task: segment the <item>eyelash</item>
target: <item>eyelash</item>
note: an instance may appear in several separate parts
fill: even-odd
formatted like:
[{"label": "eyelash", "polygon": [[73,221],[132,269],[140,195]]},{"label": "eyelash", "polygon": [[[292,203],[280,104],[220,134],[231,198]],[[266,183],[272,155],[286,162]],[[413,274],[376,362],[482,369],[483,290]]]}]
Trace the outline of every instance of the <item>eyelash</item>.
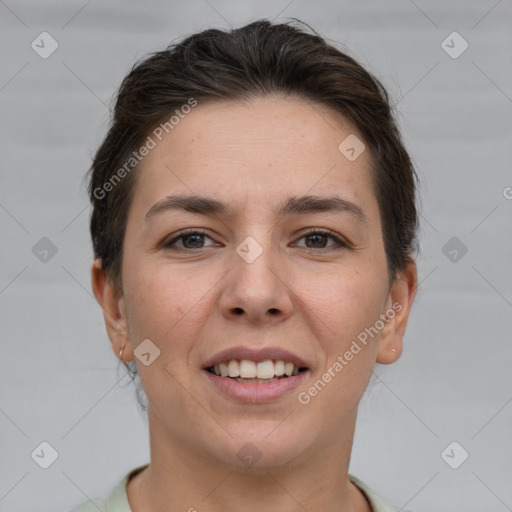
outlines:
[{"label": "eyelash", "polygon": [[[349,249],[349,244],[345,242],[337,236],[332,231],[322,228],[317,228],[301,235],[299,239],[310,237],[316,235],[322,235],[327,236],[335,241],[338,247],[333,247],[319,248],[319,249],[304,247],[307,249],[316,252],[321,250],[325,252],[341,250],[342,249]],[[185,230],[167,242],[164,241],[163,248],[179,252],[187,252],[191,251],[195,253],[196,249],[181,248],[173,247],[177,241],[181,240],[191,235],[203,235],[210,238],[203,230],[197,228]],[[197,249],[198,250],[203,249],[203,247]]]}]

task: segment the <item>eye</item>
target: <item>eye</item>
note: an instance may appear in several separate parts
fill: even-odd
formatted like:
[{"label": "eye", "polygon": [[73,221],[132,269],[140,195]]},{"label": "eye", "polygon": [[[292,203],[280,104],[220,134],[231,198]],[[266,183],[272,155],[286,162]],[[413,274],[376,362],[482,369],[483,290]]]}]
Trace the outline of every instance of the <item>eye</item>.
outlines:
[{"label": "eye", "polygon": [[[191,229],[180,233],[169,241],[165,241],[162,245],[162,247],[167,249],[179,251],[181,250],[184,251],[188,250],[201,249],[208,246],[204,246],[204,238],[212,239],[204,233],[206,232],[196,229]],[[179,241],[182,244],[178,244]]]},{"label": "eye", "polygon": [[[349,245],[329,230],[325,229],[316,229],[306,233],[302,235],[300,239],[306,239],[311,241],[311,245],[306,245],[306,249],[318,249],[337,250],[343,248],[348,248]],[[334,240],[335,243],[334,246],[326,246],[325,243],[329,239]]]},{"label": "eye", "polygon": [[[205,244],[205,238],[212,240],[204,231],[197,229],[191,229],[179,233],[171,239],[162,244],[163,248],[176,251],[192,251],[196,249],[202,249],[209,246]],[[326,229],[315,229],[304,234],[299,238],[309,240],[311,243],[306,242],[305,249],[313,249],[338,250],[344,248],[349,248],[349,244],[344,241],[331,231]],[[335,244],[326,245],[330,238]]]}]

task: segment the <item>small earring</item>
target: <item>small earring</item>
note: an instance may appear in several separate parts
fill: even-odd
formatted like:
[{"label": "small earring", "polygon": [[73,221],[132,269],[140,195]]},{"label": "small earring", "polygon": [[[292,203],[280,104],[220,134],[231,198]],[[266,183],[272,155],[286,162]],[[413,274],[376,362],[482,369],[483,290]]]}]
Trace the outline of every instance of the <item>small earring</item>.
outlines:
[{"label": "small earring", "polygon": [[124,348],[123,346],[120,350],[119,355],[119,357],[122,361],[122,355]]},{"label": "small earring", "polygon": [[396,352],[397,352],[397,349],[393,348],[391,348],[391,351]]}]

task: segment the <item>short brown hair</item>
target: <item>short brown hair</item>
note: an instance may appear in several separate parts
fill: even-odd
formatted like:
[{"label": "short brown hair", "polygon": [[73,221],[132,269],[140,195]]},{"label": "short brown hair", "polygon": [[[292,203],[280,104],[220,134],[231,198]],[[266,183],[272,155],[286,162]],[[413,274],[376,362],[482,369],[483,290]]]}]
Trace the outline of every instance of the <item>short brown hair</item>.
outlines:
[{"label": "short brown hair", "polygon": [[[136,177],[136,161],[132,156],[155,127],[193,98],[200,103],[221,100],[236,100],[277,93],[295,96],[327,106],[350,121],[363,137],[372,159],[372,179],[382,221],[384,243],[390,280],[396,279],[396,272],[404,269],[411,254],[416,248],[417,213],[416,204],[416,173],[401,138],[386,91],[382,84],[351,57],[329,44],[316,33],[310,33],[289,23],[273,24],[266,20],[260,20],[239,28],[228,31],[213,29],[202,31],[149,56],[135,64],[120,86],[109,131],[97,152],[90,170],[89,193],[93,208],[90,225],[95,257],[101,259],[103,268],[116,287],[122,288],[121,271],[123,240]],[[124,168],[122,179],[112,182],[115,172]]]}]

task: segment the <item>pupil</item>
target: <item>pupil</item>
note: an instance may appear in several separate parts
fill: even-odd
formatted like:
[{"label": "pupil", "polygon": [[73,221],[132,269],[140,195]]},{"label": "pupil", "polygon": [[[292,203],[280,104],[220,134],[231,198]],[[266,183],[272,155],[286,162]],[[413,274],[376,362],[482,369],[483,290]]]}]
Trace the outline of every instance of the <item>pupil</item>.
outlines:
[{"label": "pupil", "polygon": [[[204,235],[196,234],[192,234],[194,235],[188,235],[184,237],[184,244],[188,249],[189,247],[189,243],[188,245],[185,241],[192,238],[196,238],[196,242],[199,237],[199,243],[201,242],[200,238]],[[193,244],[192,246],[197,248],[197,244]]]},{"label": "pupil", "polygon": [[[326,236],[327,235],[319,234],[314,234],[316,235],[311,235],[307,238],[311,239],[315,239],[316,238],[317,240],[316,241],[318,242],[318,238],[325,238]],[[322,245],[324,245],[323,243]]]}]

